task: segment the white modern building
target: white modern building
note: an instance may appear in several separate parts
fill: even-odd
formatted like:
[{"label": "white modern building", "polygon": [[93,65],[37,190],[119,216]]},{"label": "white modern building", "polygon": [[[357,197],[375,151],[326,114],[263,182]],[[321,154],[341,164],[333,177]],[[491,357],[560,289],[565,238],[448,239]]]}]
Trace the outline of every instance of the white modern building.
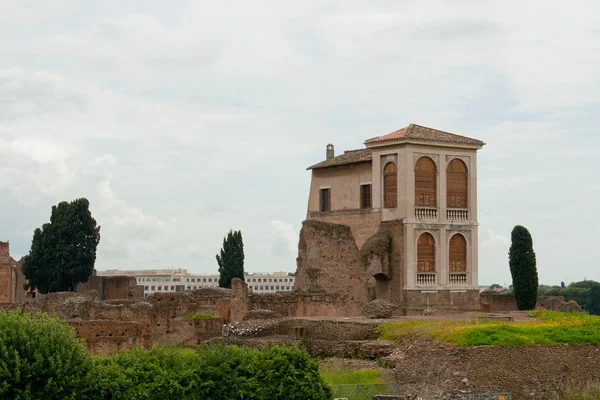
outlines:
[{"label": "white modern building", "polygon": [[[140,292],[144,298],[154,293],[178,292],[209,287],[218,287],[219,275],[201,275],[191,274],[185,269],[163,269],[161,270],[115,270],[97,271],[97,276],[131,276],[135,277],[140,288]],[[285,272],[277,272],[273,273],[251,273],[245,275],[245,280],[250,291],[257,293],[272,293],[282,291],[289,291],[293,290],[295,277]]]}]

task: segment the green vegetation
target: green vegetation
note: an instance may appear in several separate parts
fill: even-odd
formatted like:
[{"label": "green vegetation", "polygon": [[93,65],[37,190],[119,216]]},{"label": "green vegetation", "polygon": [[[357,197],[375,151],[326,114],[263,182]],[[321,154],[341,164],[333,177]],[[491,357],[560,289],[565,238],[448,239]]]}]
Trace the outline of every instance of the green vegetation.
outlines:
[{"label": "green vegetation", "polygon": [[533,311],[529,320],[513,322],[504,322],[481,320],[413,320],[389,322],[379,325],[380,337],[384,339],[400,341],[413,337],[425,337],[448,342],[458,346],[469,346],[490,345],[513,346],[540,344],[600,344],[600,317],[592,316],[582,313],[564,313],[552,311]]},{"label": "green vegetation", "polygon": [[98,357],[96,361],[96,373],[94,377],[93,388],[87,395],[94,399],[250,399],[330,399],[331,392],[318,373],[318,364],[309,358],[306,352],[295,347],[271,347],[261,351],[245,347],[217,345],[192,349],[165,347],[155,347],[150,350],[134,349],[122,352],[110,357]]},{"label": "green vegetation", "polygon": [[331,391],[319,374],[318,365],[305,351],[295,347],[271,347],[260,350],[229,345],[214,345],[193,348],[155,347],[149,350],[136,348],[107,357],[93,357],[87,353],[83,344],[75,338],[73,327],[42,314],[33,316],[16,311],[10,312],[0,311],[0,398],[21,399],[95,399],[118,400],[141,399],[272,399],[323,400],[331,398]]},{"label": "green vegetation", "polygon": [[533,248],[532,238],[528,230],[522,226],[515,226],[511,234],[511,246],[509,252],[509,260],[510,270],[513,282],[515,299],[519,310],[530,310],[535,308],[537,297],[538,281],[538,277],[536,265],[536,257]]},{"label": "green vegetation", "polygon": [[[321,370],[321,375],[326,382],[334,388],[334,397],[342,397],[351,400],[355,400],[370,399],[375,394],[380,394],[377,387],[373,390],[373,385],[380,385],[384,383],[378,370],[374,368],[354,370],[350,369],[345,369],[338,367],[326,368]],[[347,387],[340,387],[336,385],[356,385],[361,388]],[[364,393],[367,393],[371,391],[369,396],[365,397]],[[355,391],[351,394],[348,394],[353,390]]]},{"label": "green vegetation", "polygon": [[50,222],[43,225],[41,229],[37,228],[34,232],[31,249],[28,255],[24,257],[23,272],[28,281],[24,289],[37,290],[44,294],[51,292],[66,291],[74,291],[76,284],[87,281],[92,273],[96,257],[96,250],[100,240],[100,228],[96,223],[89,210],[89,201],[84,198],[74,200],[70,203],[62,202],[52,208]]},{"label": "green vegetation", "polygon": [[86,387],[93,368],[93,359],[87,352],[83,343],[76,339],[72,327],[40,313],[35,315],[0,310],[0,399],[74,399]]},{"label": "green vegetation", "polygon": [[186,317],[190,319],[210,319],[217,318],[213,315],[208,313],[191,313],[193,314],[188,314]]},{"label": "green vegetation", "polygon": [[219,282],[219,286],[225,288],[231,288],[231,282],[233,278],[238,278],[244,281],[244,260],[243,241],[241,231],[236,231],[230,230],[228,234],[223,240],[223,245],[220,254],[216,254],[216,259],[219,266],[218,270],[220,275]]},{"label": "green vegetation", "polygon": [[337,367],[338,368],[326,368],[321,370],[321,375],[325,381],[333,385],[346,384],[378,384],[383,383],[380,378],[380,374],[378,370],[374,368],[355,370],[350,370]]},{"label": "green vegetation", "polygon": [[600,400],[600,383],[596,382],[589,382],[588,384],[580,386],[572,386],[565,388],[562,394],[562,399],[567,400]]},{"label": "green vegetation", "polygon": [[574,282],[565,287],[563,283],[561,286],[556,286],[540,285],[538,288],[538,296],[563,296],[566,301],[575,301],[585,310],[591,314],[600,315],[600,283],[592,280],[585,280],[578,282]]}]

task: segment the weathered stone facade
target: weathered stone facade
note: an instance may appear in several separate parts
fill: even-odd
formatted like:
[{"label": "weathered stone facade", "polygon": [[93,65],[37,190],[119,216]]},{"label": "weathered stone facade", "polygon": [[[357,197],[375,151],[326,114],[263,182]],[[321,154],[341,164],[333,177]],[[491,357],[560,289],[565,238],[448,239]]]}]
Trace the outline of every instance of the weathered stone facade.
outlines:
[{"label": "weathered stone facade", "polygon": [[27,293],[23,287],[26,282],[22,272],[23,257],[18,261],[14,260],[10,255],[9,242],[4,242],[0,241],[0,303],[12,303],[24,301],[27,297]]},{"label": "weathered stone facade", "polygon": [[[380,255],[366,261],[366,272],[356,287],[362,287],[366,279],[368,293],[367,300],[384,299],[402,307],[408,313],[436,310],[479,310],[478,289],[477,162],[475,153],[485,145],[482,141],[412,124],[395,132],[365,141],[366,149],[348,151],[335,157],[333,145],[327,145],[327,159],[310,167],[312,174],[308,205],[307,220],[347,225],[359,250],[371,244],[383,231],[392,236],[388,260]],[[319,254],[334,263],[338,250],[345,253],[346,243],[337,250],[330,242]],[[319,268],[321,275],[326,276],[325,270],[331,268],[334,276],[341,268],[330,266]],[[358,273],[352,264],[348,263],[348,275]],[[335,286],[335,280],[322,280],[323,285]],[[304,267],[308,272],[312,267],[312,260]],[[339,286],[331,290],[342,293],[343,289]],[[360,277],[353,275],[344,280]]]}]

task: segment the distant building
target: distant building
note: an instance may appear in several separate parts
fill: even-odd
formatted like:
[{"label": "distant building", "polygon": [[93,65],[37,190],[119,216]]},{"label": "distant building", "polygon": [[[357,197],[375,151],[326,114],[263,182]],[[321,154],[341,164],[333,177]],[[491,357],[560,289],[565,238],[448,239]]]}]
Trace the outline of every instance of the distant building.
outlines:
[{"label": "distant building", "polygon": [[[219,275],[200,275],[188,273],[186,269],[164,269],[160,270],[115,270],[97,271],[97,276],[131,276],[136,278],[140,291],[142,297],[147,297],[151,294],[155,293],[180,292],[209,287],[219,287]],[[277,272],[273,273],[258,273],[246,274],[245,279],[250,291],[257,293],[270,293],[293,290],[295,277],[285,272]]]}]

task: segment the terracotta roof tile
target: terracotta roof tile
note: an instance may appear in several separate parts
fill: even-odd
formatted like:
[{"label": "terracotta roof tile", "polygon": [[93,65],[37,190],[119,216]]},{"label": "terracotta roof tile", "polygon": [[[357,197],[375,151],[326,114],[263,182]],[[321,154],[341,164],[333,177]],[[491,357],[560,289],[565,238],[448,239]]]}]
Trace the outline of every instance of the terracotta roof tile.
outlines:
[{"label": "terracotta roof tile", "polygon": [[410,125],[394,132],[381,136],[369,139],[365,141],[365,144],[369,144],[382,142],[390,140],[405,139],[412,139],[452,143],[483,146],[485,143],[479,140],[474,139],[422,126],[414,124],[410,124]]},{"label": "terracotta roof tile", "polygon": [[334,157],[328,160],[323,161],[307,168],[308,170],[313,169],[317,169],[337,166],[357,163],[364,162],[370,162],[372,159],[372,153],[371,149],[361,149],[357,150],[352,150],[346,151],[342,154]]}]

